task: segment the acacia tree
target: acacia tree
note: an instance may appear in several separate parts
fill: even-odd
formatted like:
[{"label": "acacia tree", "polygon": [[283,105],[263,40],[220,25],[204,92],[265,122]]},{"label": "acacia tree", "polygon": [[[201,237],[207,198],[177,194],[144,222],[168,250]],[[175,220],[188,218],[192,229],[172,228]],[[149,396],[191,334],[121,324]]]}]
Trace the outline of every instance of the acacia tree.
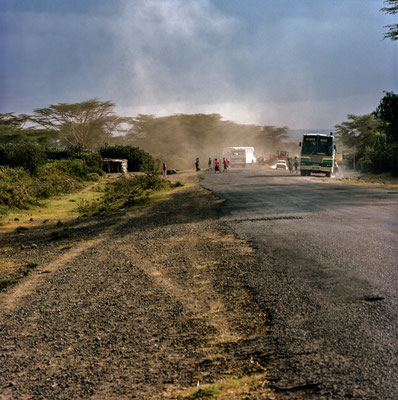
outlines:
[{"label": "acacia tree", "polygon": [[31,126],[26,127],[25,125],[29,119],[29,116],[24,114],[16,115],[13,113],[0,114],[0,144],[19,143],[29,143],[49,145],[55,142],[57,138],[56,134],[53,130],[45,129],[36,129]]},{"label": "acacia tree", "polygon": [[384,95],[374,113],[375,117],[382,121],[384,129],[387,135],[388,141],[390,143],[398,143],[398,95],[393,92],[384,92]]},{"label": "acacia tree", "polygon": [[341,124],[335,125],[336,131],[336,137],[339,142],[350,148],[355,148],[359,155],[372,150],[376,147],[384,144],[386,136],[382,129],[381,122],[372,114],[367,114],[359,116],[350,114],[348,116],[349,121],[342,122]]},{"label": "acacia tree", "polygon": [[263,126],[257,136],[257,142],[262,143],[268,151],[274,151],[281,150],[289,137],[287,133],[288,131],[288,127],[281,127],[269,126],[265,125],[267,126]]},{"label": "acacia tree", "polygon": [[[387,6],[388,7],[384,7],[380,10],[388,14],[392,14],[393,15],[398,13],[398,0],[385,0],[384,2]],[[388,38],[394,41],[398,40],[398,24],[391,24],[384,27],[388,28],[388,32],[384,35],[384,38]]]},{"label": "acacia tree", "polygon": [[78,103],[69,104],[67,103],[60,103],[44,108],[36,109],[30,119],[41,126],[52,129],[59,134],[59,138],[63,144],[71,146],[79,146],[87,148],[95,148],[99,147],[111,139],[114,133],[122,133],[126,131],[126,126],[131,122],[131,118],[121,117],[115,114],[114,109],[115,104],[109,101],[102,102],[97,99],[91,99]]}]

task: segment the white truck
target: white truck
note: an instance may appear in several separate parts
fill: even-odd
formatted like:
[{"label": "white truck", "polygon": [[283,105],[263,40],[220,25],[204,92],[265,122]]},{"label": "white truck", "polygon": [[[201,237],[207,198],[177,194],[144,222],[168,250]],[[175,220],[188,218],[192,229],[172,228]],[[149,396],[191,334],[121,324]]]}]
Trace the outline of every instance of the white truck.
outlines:
[{"label": "white truck", "polygon": [[245,167],[249,164],[250,165],[256,162],[254,147],[227,147],[223,149],[223,158],[226,158],[229,162],[230,167]]}]

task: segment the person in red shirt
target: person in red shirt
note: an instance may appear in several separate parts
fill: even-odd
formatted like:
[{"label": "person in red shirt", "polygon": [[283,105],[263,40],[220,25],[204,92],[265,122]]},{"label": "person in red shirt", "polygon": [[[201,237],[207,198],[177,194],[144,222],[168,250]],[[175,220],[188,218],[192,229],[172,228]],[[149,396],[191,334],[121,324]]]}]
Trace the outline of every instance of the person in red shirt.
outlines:
[{"label": "person in red shirt", "polygon": [[222,172],[220,170],[220,164],[218,159],[216,157],[215,161],[214,166],[215,164],[215,174],[218,170],[218,172]]},{"label": "person in red shirt", "polygon": [[223,163],[224,169],[223,167],[223,172],[227,172],[228,164],[228,162],[226,158],[223,158]]}]

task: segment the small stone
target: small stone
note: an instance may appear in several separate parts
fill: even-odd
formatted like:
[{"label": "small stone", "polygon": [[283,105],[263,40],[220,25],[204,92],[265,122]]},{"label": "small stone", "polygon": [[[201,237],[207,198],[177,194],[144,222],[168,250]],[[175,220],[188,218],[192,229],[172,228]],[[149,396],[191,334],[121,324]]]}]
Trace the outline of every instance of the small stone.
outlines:
[{"label": "small stone", "polygon": [[34,243],[31,245],[31,248],[38,248],[38,245]]}]

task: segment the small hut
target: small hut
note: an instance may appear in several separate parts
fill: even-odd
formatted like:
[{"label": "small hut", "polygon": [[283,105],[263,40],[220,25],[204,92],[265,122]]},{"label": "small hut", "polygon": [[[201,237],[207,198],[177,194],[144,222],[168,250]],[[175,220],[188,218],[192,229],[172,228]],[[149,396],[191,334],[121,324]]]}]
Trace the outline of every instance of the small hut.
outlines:
[{"label": "small hut", "polygon": [[104,158],[103,161],[103,169],[105,172],[112,173],[127,173],[128,171],[128,160],[126,159],[122,159]]}]

